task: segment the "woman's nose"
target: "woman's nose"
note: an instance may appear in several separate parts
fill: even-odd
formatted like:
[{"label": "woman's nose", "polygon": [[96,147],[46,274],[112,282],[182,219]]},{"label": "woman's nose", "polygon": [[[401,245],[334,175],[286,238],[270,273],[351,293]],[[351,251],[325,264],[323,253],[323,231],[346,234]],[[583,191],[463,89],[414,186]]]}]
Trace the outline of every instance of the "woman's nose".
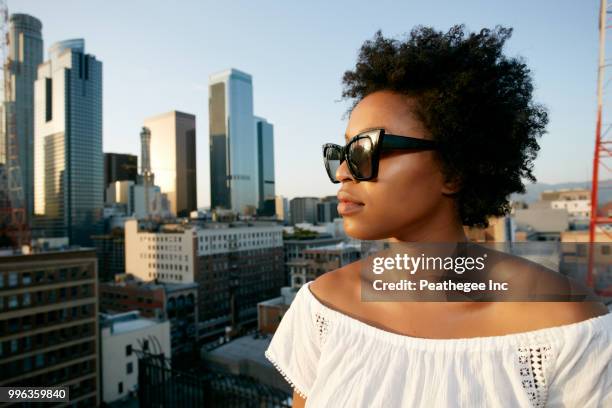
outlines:
[{"label": "woman's nose", "polygon": [[347,179],[351,179],[353,178],[349,170],[348,165],[346,160],[343,160],[339,167],[336,170],[335,176],[337,180],[342,182],[343,181]]}]

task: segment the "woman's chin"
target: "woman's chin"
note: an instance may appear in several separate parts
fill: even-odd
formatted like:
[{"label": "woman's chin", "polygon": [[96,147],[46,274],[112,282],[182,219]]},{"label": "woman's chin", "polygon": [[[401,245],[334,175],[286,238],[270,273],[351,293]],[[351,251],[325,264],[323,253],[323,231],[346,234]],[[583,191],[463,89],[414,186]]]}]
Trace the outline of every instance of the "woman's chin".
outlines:
[{"label": "woman's chin", "polygon": [[384,239],[388,237],[379,231],[374,231],[371,226],[366,223],[359,222],[352,220],[344,219],[344,231],[346,235],[354,239],[361,240],[366,240],[370,241]]}]

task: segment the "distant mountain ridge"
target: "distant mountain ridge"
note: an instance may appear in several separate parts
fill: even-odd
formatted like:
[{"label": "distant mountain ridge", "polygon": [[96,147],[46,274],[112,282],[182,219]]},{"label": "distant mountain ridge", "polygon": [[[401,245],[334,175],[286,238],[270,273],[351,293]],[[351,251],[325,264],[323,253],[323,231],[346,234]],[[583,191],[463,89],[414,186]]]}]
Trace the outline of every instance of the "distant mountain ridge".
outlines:
[{"label": "distant mountain ridge", "polygon": [[[526,194],[511,194],[511,200],[522,200],[529,204],[540,199],[540,193],[546,190],[585,188],[590,191],[591,187],[591,181],[586,181],[582,182],[571,182],[551,184],[542,183],[528,184],[525,185],[526,189]],[[598,201],[600,205],[604,204],[607,202],[612,201],[612,188],[600,188],[598,192],[599,197]],[[612,179],[600,180],[600,186],[604,185],[612,186]]]}]

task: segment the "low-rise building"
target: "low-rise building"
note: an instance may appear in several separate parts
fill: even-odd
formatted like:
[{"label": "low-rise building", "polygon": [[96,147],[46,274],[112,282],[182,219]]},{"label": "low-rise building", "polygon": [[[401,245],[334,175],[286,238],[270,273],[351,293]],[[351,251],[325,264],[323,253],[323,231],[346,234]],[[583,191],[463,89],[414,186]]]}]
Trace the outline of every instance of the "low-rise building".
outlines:
[{"label": "low-rise building", "polygon": [[361,249],[360,245],[354,243],[340,242],[340,243],[313,248],[303,250],[301,259],[294,260],[287,263],[289,270],[291,287],[298,288],[308,281],[313,280],[325,273],[342,267],[348,264],[358,261],[361,256]]},{"label": "low-rise building", "polygon": [[100,319],[102,399],[107,404],[136,395],[138,387],[138,353],[149,353],[157,355],[163,355],[166,360],[171,360],[170,324],[169,320],[155,320],[141,317],[137,310],[125,313],[113,315],[101,314]]},{"label": "low-rise building", "polygon": [[0,259],[0,386],[36,386],[40,387],[59,386],[69,387],[70,402],[79,407],[99,406],[98,348],[97,299],[97,261],[94,249],[67,246],[67,239],[55,246],[55,239],[41,242],[40,248],[33,248],[30,253],[21,254],[4,251]]},{"label": "low-rise building", "polygon": [[165,283],[198,283],[198,336],[204,341],[225,336],[227,330],[234,333],[257,324],[257,303],[277,294],[284,282],[282,227],[273,222],[245,222],[241,221],[226,223],[216,222],[192,224],[156,224],[129,219],[125,224],[126,238],[126,271],[143,280],[156,280]]},{"label": "low-rise building", "polygon": [[122,313],[135,310],[139,311],[142,317],[148,318],[165,319],[170,320],[172,353],[174,357],[185,352],[191,352],[197,343],[198,312],[197,305],[198,288],[196,283],[186,283],[182,284],[162,283],[152,281],[146,282],[127,275],[118,275],[115,282],[100,283],[100,312],[110,314]]},{"label": "low-rise building", "polygon": [[561,233],[568,230],[570,225],[569,220],[569,212],[565,209],[541,208],[529,208],[527,209],[517,209],[515,212],[515,219],[517,227],[524,230],[527,228],[532,232],[531,236],[536,240],[555,241],[560,241]]}]

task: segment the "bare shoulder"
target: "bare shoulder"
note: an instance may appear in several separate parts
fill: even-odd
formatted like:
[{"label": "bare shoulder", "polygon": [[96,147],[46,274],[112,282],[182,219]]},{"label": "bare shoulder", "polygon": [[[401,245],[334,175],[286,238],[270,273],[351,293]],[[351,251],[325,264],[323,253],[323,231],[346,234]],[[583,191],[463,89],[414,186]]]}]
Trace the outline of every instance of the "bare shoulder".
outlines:
[{"label": "bare shoulder", "polygon": [[[523,330],[532,330],[576,323],[609,313],[608,309],[585,284],[545,267],[518,257],[507,258],[504,263],[511,266],[514,274],[520,274],[516,281],[521,283],[526,290],[529,286],[533,293],[568,294],[568,301],[562,301],[548,302],[544,301],[524,302],[501,302],[496,305],[495,310],[503,315],[508,325],[525,328]],[[571,301],[571,296],[575,296],[576,301]]]},{"label": "bare shoulder", "polygon": [[344,305],[350,304],[351,300],[355,299],[358,289],[358,271],[359,261],[357,261],[334,270],[323,274],[310,283],[310,289],[314,296],[322,303],[337,309],[342,310]]}]

